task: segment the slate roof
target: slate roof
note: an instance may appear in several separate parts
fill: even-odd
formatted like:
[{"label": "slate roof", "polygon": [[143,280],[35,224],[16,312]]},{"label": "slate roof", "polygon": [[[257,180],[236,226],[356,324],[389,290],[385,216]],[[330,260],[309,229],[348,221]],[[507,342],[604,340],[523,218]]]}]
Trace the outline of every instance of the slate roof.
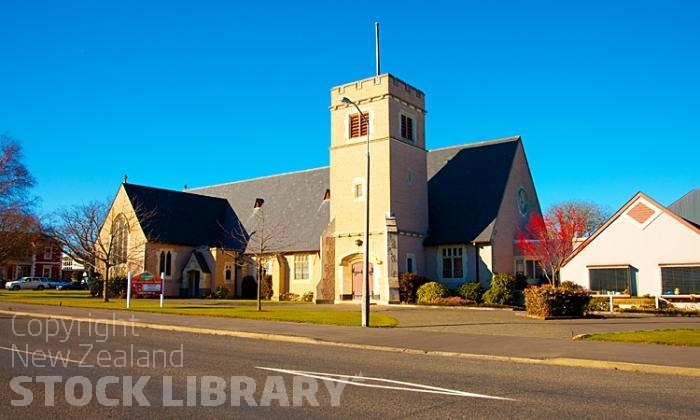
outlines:
[{"label": "slate roof", "polygon": [[[486,242],[490,240],[520,138],[520,136],[511,137],[429,151],[427,157],[429,200],[429,237],[425,240],[426,245],[457,243]],[[190,193],[225,198],[239,217],[248,233],[255,230],[254,204],[257,198],[264,198],[265,219],[272,226],[282,226],[284,230],[284,239],[274,251],[294,252],[319,250],[321,234],[329,222],[329,203],[322,200],[329,185],[329,167],[320,168],[217,185],[189,189]]]},{"label": "slate roof", "polygon": [[677,215],[691,222],[696,225],[700,225],[700,189],[693,189],[682,197],[667,207]]},{"label": "slate roof", "polygon": [[521,140],[519,136],[505,138],[434,150],[428,153],[427,162],[429,206],[429,235],[424,242],[425,245],[478,242],[489,242],[503,197],[515,155]]},{"label": "slate roof", "polygon": [[[279,229],[279,234],[272,245],[266,248],[270,251],[296,252],[320,250],[320,238],[330,219],[329,201],[324,201],[324,196],[329,186],[329,167],[313,169],[206,187],[189,189],[193,193],[224,198],[230,203],[249,234],[257,229],[255,225],[258,219],[254,212],[264,211],[265,223],[268,227]],[[261,198],[265,201],[260,210],[254,210],[255,200]]]},{"label": "slate roof", "polygon": [[153,242],[198,246],[222,247],[239,250],[243,247],[242,241],[229,233],[233,229],[238,225],[236,214],[226,200],[194,194],[124,183],[123,187],[135,210],[140,224],[148,241]]}]

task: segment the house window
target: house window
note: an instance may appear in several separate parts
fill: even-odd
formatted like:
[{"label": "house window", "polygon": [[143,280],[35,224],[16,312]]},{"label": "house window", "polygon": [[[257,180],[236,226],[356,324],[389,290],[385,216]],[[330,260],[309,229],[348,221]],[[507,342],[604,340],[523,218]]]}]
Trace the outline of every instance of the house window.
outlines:
[{"label": "house window", "polygon": [[225,280],[226,282],[230,282],[232,278],[232,270],[230,265],[226,265],[228,266],[225,266]]},{"label": "house window", "polygon": [[294,276],[295,280],[309,280],[309,266],[308,255],[294,255],[294,269],[295,267]]},{"label": "house window", "polygon": [[406,257],[406,272],[409,273],[416,272],[415,261],[415,255],[413,254],[407,254]]},{"label": "house window", "polygon": [[463,249],[460,247],[450,247],[442,249],[442,279],[458,279],[463,278]]},{"label": "house window", "polygon": [[358,200],[363,199],[364,195],[364,183],[362,179],[357,178],[353,180],[353,196],[355,200]]},{"label": "house window", "polygon": [[48,247],[44,247],[44,260],[51,260],[52,256],[52,247],[50,246],[46,246]]},{"label": "house window", "polygon": [[628,266],[624,267],[596,268],[589,269],[589,275],[590,289],[605,294],[609,292],[622,292],[626,290],[631,290],[630,285],[630,271]]},{"label": "house window", "polygon": [[524,276],[528,279],[534,279],[541,280],[544,276],[542,269],[536,260],[527,259],[521,258],[515,258],[515,274]]},{"label": "house window", "polygon": [[661,267],[662,294],[675,294],[675,290],[678,289],[680,294],[696,294],[700,293],[700,266],[685,266],[681,267]]},{"label": "house window", "polygon": [[414,141],[414,121],[411,117],[401,114],[401,137],[412,142]]},{"label": "house window", "polygon": [[42,276],[45,277],[50,278],[51,276],[51,268],[46,266],[44,266],[42,272],[43,273]]},{"label": "house window", "polygon": [[368,132],[369,113],[365,112],[361,115],[358,113],[350,115],[349,118],[349,138],[355,138],[363,136],[367,136]]}]

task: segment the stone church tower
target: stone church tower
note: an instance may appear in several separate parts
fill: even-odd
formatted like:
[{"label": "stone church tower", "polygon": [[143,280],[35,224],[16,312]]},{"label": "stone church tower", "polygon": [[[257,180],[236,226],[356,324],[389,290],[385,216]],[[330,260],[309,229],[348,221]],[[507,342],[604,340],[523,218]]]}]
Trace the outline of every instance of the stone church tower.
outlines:
[{"label": "stone church tower", "polygon": [[[358,299],[361,294],[365,200],[366,189],[365,168],[368,132],[371,162],[370,167],[370,190],[369,256],[372,300],[383,302],[399,302],[398,273],[403,272],[423,272],[425,266],[423,242],[428,229],[428,197],[425,138],[425,102],[424,93],[387,73],[378,76],[331,88],[330,203],[330,219],[334,244],[333,261],[336,299]],[[359,114],[355,106],[342,102],[344,96],[359,106],[365,118]]]}]

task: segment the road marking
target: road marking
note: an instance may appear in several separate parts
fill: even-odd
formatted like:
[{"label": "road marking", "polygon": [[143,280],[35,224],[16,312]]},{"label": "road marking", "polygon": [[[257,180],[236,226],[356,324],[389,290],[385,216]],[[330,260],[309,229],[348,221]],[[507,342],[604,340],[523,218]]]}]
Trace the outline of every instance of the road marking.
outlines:
[{"label": "road marking", "polygon": [[[78,363],[76,364],[80,365],[82,361],[78,361],[67,358],[65,358],[55,355],[48,354],[42,351],[45,357],[55,363],[56,359],[65,362]],[[18,349],[19,348],[11,348],[0,346],[0,350],[6,350],[12,352],[24,353],[31,356],[36,354],[36,351],[32,352]]]},{"label": "road marking", "polygon": [[[258,366],[257,369],[278,372],[298,376],[303,376],[317,379],[326,380],[362,387],[398,390],[413,392],[429,393],[455,396],[490,399],[510,401],[516,401],[514,399],[467,392],[463,391],[414,383],[374,377],[367,377],[360,375],[348,375],[328,373],[295,370],[276,368],[262,367]],[[363,383],[366,381],[372,381],[400,385],[404,386],[383,385],[379,384]]]}]

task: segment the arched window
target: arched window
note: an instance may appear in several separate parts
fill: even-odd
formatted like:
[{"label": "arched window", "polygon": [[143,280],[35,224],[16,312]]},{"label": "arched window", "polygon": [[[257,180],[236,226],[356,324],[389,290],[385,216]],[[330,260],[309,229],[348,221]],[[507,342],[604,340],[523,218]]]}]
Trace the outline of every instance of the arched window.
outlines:
[{"label": "arched window", "polygon": [[127,263],[127,258],[128,236],[129,230],[128,223],[126,218],[122,213],[115,218],[112,227],[112,247],[111,251],[113,263],[118,264]]},{"label": "arched window", "polygon": [[159,259],[159,273],[164,273],[165,276],[170,276],[171,274],[172,259],[172,255],[170,251],[161,251]]},{"label": "arched window", "polygon": [[166,255],[166,261],[165,274],[166,276],[170,276],[171,275],[172,257],[171,253],[169,250]]}]

